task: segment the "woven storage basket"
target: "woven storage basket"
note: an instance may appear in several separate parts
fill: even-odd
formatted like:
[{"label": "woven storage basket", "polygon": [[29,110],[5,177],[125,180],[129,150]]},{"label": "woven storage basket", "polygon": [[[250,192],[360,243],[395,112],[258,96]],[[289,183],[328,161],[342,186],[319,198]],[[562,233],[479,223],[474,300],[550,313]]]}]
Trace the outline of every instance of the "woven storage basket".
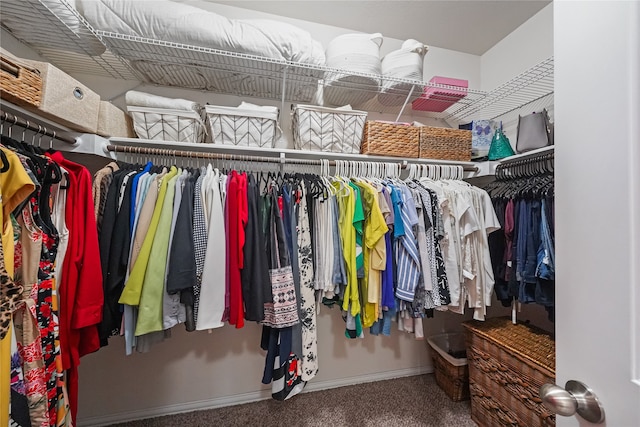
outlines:
[{"label": "woven storage basket", "polygon": [[434,366],[434,372],[437,385],[454,401],[459,401],[470,399],[469,384],[468,365],[466,357],[458,357],[460,352],[466,354],[465,347],[464,334],[442,334],[427,338],[428,342],[432,350],[431,353]]},{"label": "woven storage basket", "polygon": [[364,111],[339,109],[306,105],[294,105],[292,113],[292,130],[295,149],[355,154],[359,153],[363,135],[363,128],[368,114]]},{"label": "woven storage basket", "polygon": [[513,325],[508,318],[496,318],[481,322],[474,321],[462,323],[468,331],[467,338],[467,356],[469,363],[469,372],[472,408],[471,413],[472,419],[481,426],[515,426],[530,427],[555,425],[555,416],[543,406],[538,394],[541,386],[546,383],[555,383],[555,343],[546,332],[524,324]]},{"label": "woven storage basket", "polygon": [[471,152],[472,136],[471,131],[436,127],[424,126],[420,128],[420,158],[425,158],[441,160],[466,161],[471,161]]},{"label": "woven storage basket", "polygon": [[361,147],[361,153],[386,156],[417,158],[419,153],[419,128],[417,127],[399,124],[371,121],[367,121],[365,125],[363,139]]},{"label": "woven storage basket", "polygon": [[38,69],[42,78],[42,93],[40,105],[37,110],[37,114],[77,131],[95,134],[97,130],[100,102],[100,96],[71,76],[49,63],[23,59],[23,63]]},{"label": "woven storage basket", "polygon": [[128,106],[127,109],[133,120],[134,129],[139,138],[145,139],[194,143],[200,143],[204,142],[206,132],[205,125],[200,113],[195,111],[179,110],[171,110],[159,108]]},{"label": "woven storage basket", "polygon": [[17,105],[39,108],[41,102],[43,83],[40,73],[36,68],[31,67],[20,64],[19,60],[14,60],[2,54],[0,57],[1,66],[0,77],[0,97]]},{"label": "woven storage basket", "polygon": [[105,101],[100,101],[97,130],[96,134],[107,137],[121,137],[132,138],[136,137],[133,127],[132,119],[123,111],[109,102]]}]

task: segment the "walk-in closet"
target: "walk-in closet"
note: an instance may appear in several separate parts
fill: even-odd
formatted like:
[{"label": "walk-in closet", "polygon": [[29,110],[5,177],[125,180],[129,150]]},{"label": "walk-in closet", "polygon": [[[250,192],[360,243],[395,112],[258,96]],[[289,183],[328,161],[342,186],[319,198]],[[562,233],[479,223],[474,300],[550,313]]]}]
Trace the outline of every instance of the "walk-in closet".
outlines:
[{"label": "walk-in closet", "polygon": [[513,426],[640,426],[640,81],[640,3],[636,1],[231,1],[195,0],[2,0],[0,7],[0,192],[2,231],[0,282],[0,426],[182,425]]}]

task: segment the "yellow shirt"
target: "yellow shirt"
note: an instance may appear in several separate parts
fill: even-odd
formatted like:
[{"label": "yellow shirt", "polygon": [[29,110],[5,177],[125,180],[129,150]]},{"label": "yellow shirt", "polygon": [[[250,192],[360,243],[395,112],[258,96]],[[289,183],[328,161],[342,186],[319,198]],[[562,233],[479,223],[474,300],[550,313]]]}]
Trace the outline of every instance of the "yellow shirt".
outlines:
[{"label": "yellow shirt", "polygon": [[355,194],[353,189],[343,182],[336,181],[332,184],[337,191],[336,196],[337,196],[339,211],[339,229],[342,240],[343,254],[345,261],[345,268],[347,276],[347,283],[345,288],[343,304],[342,307],[344,311],[350,311],[353,317],[359,314],[361,309],[360,302],[358,285],[356,261],[356,232],[352,222],[355,209]]},{"label": "yellow shirt", "polygon": [[4,253],[5,266],[9,276],[13,278],[14,271],[14,244],[13,227],[9,216],[13,210],[21,204],[35,190],[35,185],[27,173],[17,155],[12,151],[1,146],[0,148],[7,158],[9,165],[9,170],[0,174],[0,200],[2,204],[2,214],[0,218],[2,225],[2,241]]},{"label": "yellow shirt", "polygon": [[[9,276],[13,279],[14,273],[14,243],[13,228],[9,214],[34,191],[35,187],[17,155],[12,151],[0,146],[0,150],[4,153],[9,164],[9,169],[0,175],[0,202],[2,206],[0,213],[0,223],[2,227],[2,242],[5,268]],[[9,424],[10,366],[12,330],[10,323],[8,332],[0,342],[0,426],[5,426]]]},{"label": "yellow shirt", "polygon": [[356,183],[360,187],[364,203],[366,215],[364,227],[364,237],[363,246],[365,275],[362,285],[362,291],[366,299],[364,306],[362,319],[364,328],[369,327],[378,319],[379,305],[378,307],[381,291],[381,271],[385,269],[386,263],[386,249],[385,242],[383,238],[388,229],[380,208],[377,189],[368,183],[362,181]]},{"label": "yellow shirt", "polygon": [[167,190],[169,180],[178,173],[174,165],[168,174],[165,175],[161,181],[158,195],[149,227],[138,256],[128,279],[126,283],[119,301],[120,304],[125,304],[133,306],[139,306],[143,284],[147,267],[151,253],[151,250],[158,226],[163,205]]},{"label": "yellow shirt", "polygon": [[135,332],[136,336],[163,330],[163,308],[164,286],[166,268],[171,230],[171,223],[173,215],[173,207],[175,192],[175,184],[181,171],[174,172],[173,168],[166,177],[168,183],[157,230],[151,250],[148,264],[142,288],[137,322]]}]

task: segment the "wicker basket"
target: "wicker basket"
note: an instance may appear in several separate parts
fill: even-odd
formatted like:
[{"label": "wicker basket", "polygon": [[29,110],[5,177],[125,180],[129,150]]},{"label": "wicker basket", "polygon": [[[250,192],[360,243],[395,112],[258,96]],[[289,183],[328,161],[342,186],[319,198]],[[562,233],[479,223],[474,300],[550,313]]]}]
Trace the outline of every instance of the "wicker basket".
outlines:
[{"label": "wicker basket", "polygon": [[466,161],[471,161],[471,155],[472,135],[471,131],[436,127],[424,126],[420,128],[420,158],[425,158],[441,160]]},{"label": "wicker basket", "polygon": [[551,337],[544,331],[522,324],[513,325],[508,318],[496,318],[481,322],[472,321],[463,323],[467,330],[467,356],[469,363],[469,371],[471,395],[471,415],[473,420],[481,426],[493,425],[530,427],[555,425],[555,416],[544,407],[538,394],[541,386],[545,383],[555,383],[555,345]]},{"label": "wicker basket", "polygon": [[364,128],[364,135],[361,147],[361,153],[385,156],[417,158],[419,153],[419,128],[407,125],[382,122],[372,121],[367,121]]},{"label": "wicker basket", "polygon": [[10,102],[21,106],[38,108],[41,102],[43,83],[40,73],[37,69],[19,64],[19,61],[11,59],[3,55],[0,58],[1,65],[0,78],[0,97]]},{"label": "wicker basket", "polygon": [[469,374],[468,365],[466,357],[455,357],[460,353],[466,353],[465,345],[464,334],[441,334],[428,338],[427,341],[432,349],[431,353],[434,366],[434,371],[436,382],[441,389],[454,401],[461,401],[470,399],[469,384]]}]

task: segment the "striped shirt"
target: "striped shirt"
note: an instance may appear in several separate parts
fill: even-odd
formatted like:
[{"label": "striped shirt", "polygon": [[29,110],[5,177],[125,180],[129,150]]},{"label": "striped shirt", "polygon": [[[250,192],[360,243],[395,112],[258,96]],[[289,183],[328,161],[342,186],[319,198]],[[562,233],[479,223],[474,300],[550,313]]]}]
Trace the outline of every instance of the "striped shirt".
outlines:
[{"label": "striped shirt", "polygon": [[399,205],[400,216],[404,227],[404,235],[398,237],[395,242],[396,248],[397,276],[396,297],[404,301],[413,302],[416,288],[420,279],[421,272],[420,265],[420,257],[414,228],[418,223],[418,217],[414,201],[411,193],[406,186],[397,185],[393,188],[392,199],[394,203]]}]

